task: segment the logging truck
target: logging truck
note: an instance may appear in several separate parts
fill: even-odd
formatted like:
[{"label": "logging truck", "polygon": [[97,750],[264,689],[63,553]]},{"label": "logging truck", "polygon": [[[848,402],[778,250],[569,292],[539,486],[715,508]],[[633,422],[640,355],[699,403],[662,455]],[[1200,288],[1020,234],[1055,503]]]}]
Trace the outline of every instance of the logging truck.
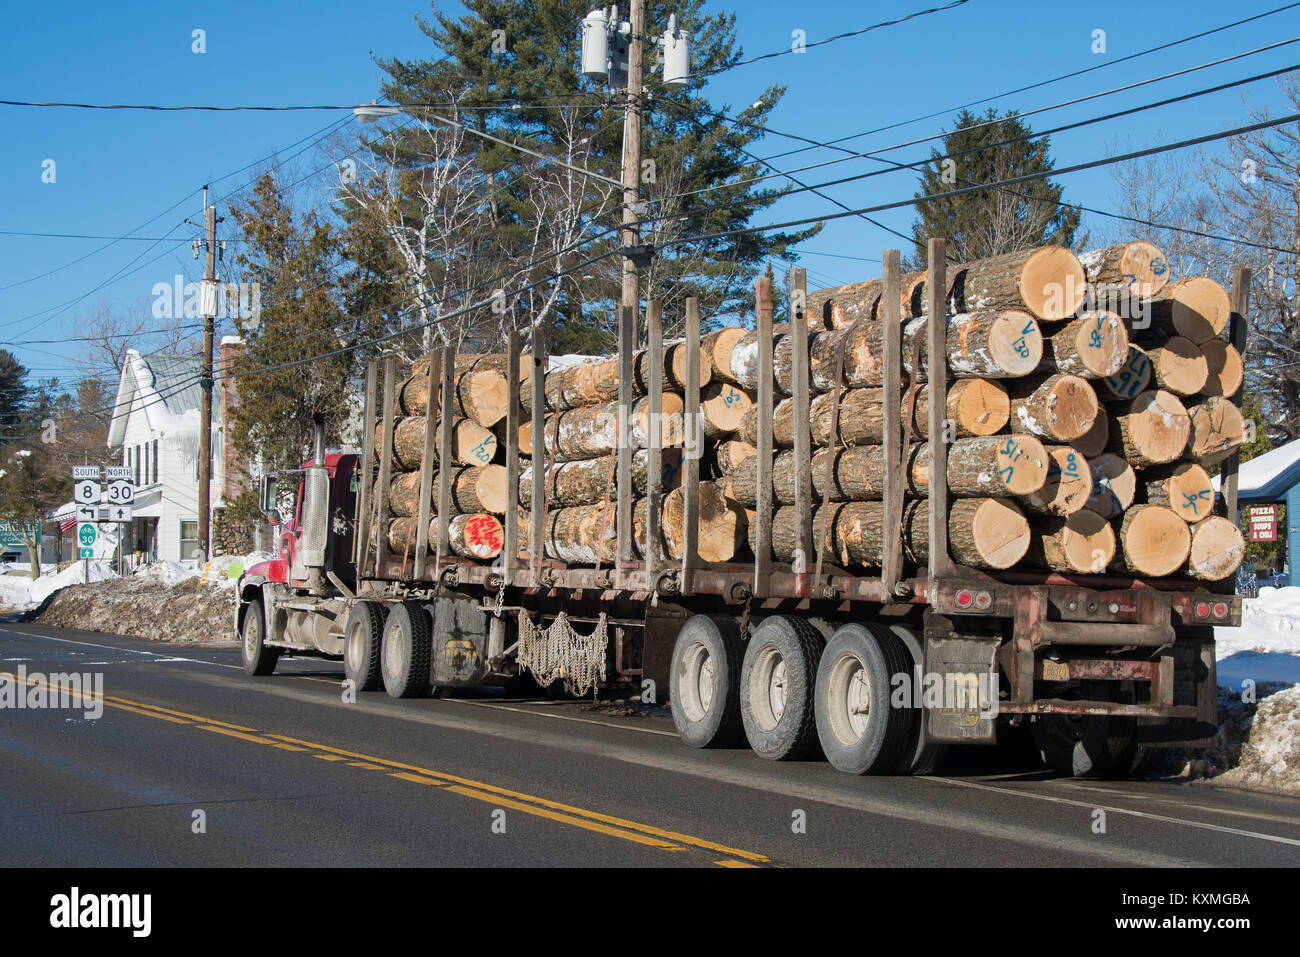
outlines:
[{"label": "logging truck", "polygon": [[[903,774],[932,772],[950,745],[991,745],[1002,728],[1027,722],[1043,761],[1065,775],[1134,774],[1166,745],[1202,743],[1218,728],[1214,627],[1240,625],[1241,601],[1234,593],[1237,447],[1216,433],[1238,408],[1249,271],[1240,270],[1211,335],[1194,326],[1211,294],[1198,284],[1161,296],[1163,259],[1142,242],[1077,258],[1057,246],[949,269],[942,240],[931,240],[926,272],[902,274],[897,251],[886,251],[883,280],[805,295],[802,269],[792,271],[789,321],[774,323],[766,278],[755,283],[755,328],[703,335],[697,302],[686,299],[679,340],[665,342],[661,303],[650,302],[640,338],[635,310],[620,310],[618,355],[567,370],[548,360],[542,331],[510,335],[505,353],[479,358],[443,349],[411,365],[389,357],[367,363],[360,452],[327,452],[318,421],[315,456],[298,471],[261,476],[261,506],[275,530],[275,557],[242,573],[234,622],[248,674],[271,675],[281,654],[339,657],[353,689],[411,698],[527,678],[580,695],[619,686],[648,702],[668,703],[682,742],[697,748],[746,745],[768,760],[823,755],[847,773]],[[1038,291],[1060,277],[1100,290],[1108,268],[1125,279],[1145,268],[1162,338],[1149,345],[1071,291],[1049,303]],[[1207,461],[1222,465],[1222,498],[1208,492]],[[1223,381],[1206,393],[1207,360]]]}]

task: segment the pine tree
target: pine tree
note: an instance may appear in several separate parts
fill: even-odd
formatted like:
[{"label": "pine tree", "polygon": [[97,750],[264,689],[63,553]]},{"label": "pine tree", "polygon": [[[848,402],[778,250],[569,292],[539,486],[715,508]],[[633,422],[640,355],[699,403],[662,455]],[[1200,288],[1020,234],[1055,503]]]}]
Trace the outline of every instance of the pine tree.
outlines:
[{"label": "pine tree", "polygon": [[[749,184],[694,191],[755,176],[765,171],[741,152],[755,140],[785,90],[770,86],[732,124],[715,116],[706,94],[708,72],[739,60],[733,13],[705,14],[703,0],[684,0],[675,8],[683,28],[692,34],[693,81],[681,92],[666,88],[652,69],[658,56],[653,44],[647,44],[643,126],[642,198],[650,210],[641,241],[663,245],[650,268],[642,270],[642,298],[663,298],[670,327],[686,296],[698,296],[704,317],[745,308],[752,298],[752,281],[768,255],[793,256],[786,249],[816,233],[817,227],[793,233],[756,233],[699,243],[670,244],[673,239],[743,227],[778,198],[782,190]],[[585,0],[468,0],[466,15],[456,17],[436,11],[419,26],[439,52],[439,59],[379,59],[390,78],[383,95],[398,104],[457,102],[464,123],[617,179],[621,171],[623,98],[580,76],[580,24],[591,5]],[[491,176],[496,271],[544,256],[550,236],[539,236],[535,201],[540,189],[555,188],[554,170],[508,147],[475,140],[475,159]],[[612,345],[621,258],[615,253],[559,281],[544,324],[553,349],[607,349]],[[575,267],[590,257],[617,250],[621,195],[597,181],[588,181],[578,205],[590,224],[582,238],[601,233],[601,239],[547,260],[533,274]],[[661,6],[648,12],[647,35],[665,31],[669,9]],[[412,135],[394,132],[409,147],[401,160],[418,169],[420,161]],[[538,315],[534,297],[524,315]]]},{"label": "pine tree", "polygon": [[356,341],[358,331],[339,305],[337,279],[330,268],[341,258],[334,227],[319,220],[315,212],[295,214],[274,174],[266,173],[258,180],[249,199],[231,206],[231,214],[244,233],[236,263],[244,281],[260,283],[261,313],[253,319],[235,321],[246,344],[246,356],[218,374],[234,374],[240,402],[229,435],[250,467],[258,456],[264,469],[296,468],[312,454],[314,439],[313,415],[325,415],[328,442],[336,443],[349,421],[357,356],[342,349]]},{"label": "pine tree", "polygon": [[916,246],[911,268],[924,268],[929,237],[946,237],[950,260],[964,262],[1051,243],[1073,248],[1080,222],[1080,209],[1061,205],[1063,187],[1046,178],[939,199],[924,198],[979,184],[985,184],[1054,169],[1048,137],[1026,140],[1032,131],[1014,112],[1001,117],[991,108],[983,117],[963,110],[952,130],[943,137],[942,151],[931,149],[931,162],[924,167],[916,196],[918,217],[912,231]]},{"label": "pine tree", "polygon": [[10,351],[0,349],[0,434],[12,434],[22,417],[26,390],[25,381],[28,371]]}]

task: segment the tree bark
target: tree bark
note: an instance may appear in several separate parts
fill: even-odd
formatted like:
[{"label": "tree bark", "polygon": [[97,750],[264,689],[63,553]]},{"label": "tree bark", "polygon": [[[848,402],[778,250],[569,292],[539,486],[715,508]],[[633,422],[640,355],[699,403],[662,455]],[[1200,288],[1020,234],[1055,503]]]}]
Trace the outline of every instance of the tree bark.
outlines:
[{"label": "tree bark", "polygon": [[755,446],[740,440],[732,439],[719,442],[714,448],[713,453],[714,464],[718,473],[722,475],[729,475],[749,457],[758,454]]},{"label": "tree bark", "polygon": [[[611,456],[600,458],[557,463],[548,473],[547,490],[547,508],[558,508],[599,503],[617,498],[615,470],[611,468]],[[665,490],[677,487],[681,479],[680,449],[661,449],[662,483]],[[642,448],[632,456],[632,474],[634,497],[641,498],[647,494],[648,482],[648,452]],[[532,506],[533,467],[529,464],[520,474],[519,503],[527,508]]]},{"label": "tree bark", "polygon": [[[1045,448],[1037,439],[1026,435],[1000,435],[957,439],[948,448],[947,481],[949,494],[958,497],[994,497],[1027,495],[1042,489],[1047,479],[1051,461]],[[909,486],[913,494],[921,497],[928,496],[930,485],[929,444],[921,444],[914,447],[909,456]]]},{"label": "tree bark", "polygon": [[[499,464],[479,467],[459,467],[453,471],[451,482],[451,501],[456,513],[473,513],[484,512],[500,515],[505,515],[507,469]],[[418,471],[398,473],[390,482],[389,502],[392,513],[397,516],[409,516],[418,514],[420,480]],[[436,506],[438,492],[438,473],[434,471],[430,495]]]},{"label": "tree bark", "polygon": [[[452,459],[456,464],[479,465],[491,464],[496,455],[498,444],[496,436],[488,429],[469,419],[455,418],[452,427]],[[418,468],[423,454],[426,416],[409,416],[398,420],[394,428],[393,447],[394,460],[397,467],[404,469]],[[441,434],[439,424],[436,420],[433,424],[435,455],[439,454]],[[382,438],[382,427],[377,424],[375,444],[377,448]]]},{"label": "tree bark", "polygon": [[[1034,317],[1023,310],[1009,309],[957,314],[947,318],[946,347],[949,377],[958,379],[973,378],[1005,379],[1022,377],[1033,372],[1041,362],[1044,344],[1042,334]],[[928,378],[928,319],[921,317],[907,322],[903,331],[903,365],[909,376],[924,379]],[[913,368],[912,358],[919,337],[920,370]]]},{"label": "tree bark", "polygon": [[826,330],[843,329],[860,320],[874,320],[878,318],[878,310],[883,284],[882,280],[875,279],[862,282],[808,292],[806,306],[810,324]]},{"label": "tree bark", "polygon": [[967,312],[995,309],[1027,309],[1037,318],[1049,321],[1063,320],[1075,315],[1086,300],[1087,286],[1083,267],[1069,250],[1059,246],[1044,246],[1036,249],[1013,252],[966,264],[957,271],[953,291],[958,307]]},{"label": "tree bark", "polygon": [[[545,446],[548,454],[553,454],[560,460],[596,458],[618,450],[618,402],[586,406],[548,415],[545,422]],[[662,447],[680,446],[683,437],[682,398],[674,393],[664,393],[659,427]],[[652,426],[649,410],[649,397],[642,397],[633,403],[627,435],[633,448],[649,447]],[[531,442],[531,427],[527,434]]]}]

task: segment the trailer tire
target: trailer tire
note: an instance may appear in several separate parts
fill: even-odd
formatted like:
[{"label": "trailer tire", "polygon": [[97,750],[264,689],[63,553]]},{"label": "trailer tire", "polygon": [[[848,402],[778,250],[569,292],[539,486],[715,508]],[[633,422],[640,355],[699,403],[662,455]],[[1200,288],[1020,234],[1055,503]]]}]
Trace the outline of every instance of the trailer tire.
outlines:
[{"label": "trailer tire", "polygon": [[385,690],[392,698],[410,698],[424,695],[429,690],[432,647],[432,626],[429,614],[420,602],[408,601],[392,605],[383,629],[381,664],[382,677]]},{"label": "trailer tire", "polygon": [[909,657],[901,641],[884,626],[855,624],[840,626],[824,650],[816,675],[815,710],[819,740],[829,762],[839,770],[854,774],[895,774],[911,741],[908,712],[891,707],[891,676],[906,672]]},{"label": "trailer tire", "polygon": [[241,637],[241,654],[245,673],[251,676],[267,676],[273,673],[280,657],[279,649],[270,648],[265,643],[265,618],[261,600],[255,599],[249,603],[245,612]]},{"label": "trailer tire", "polygon": [[770,760],[796,760],[808,757],[818,746],[813,700],[818,663],[826,642],[821,632],[810,623],[800,618],[779,615],[767,618],[752,632],[745,651],[740,679],[740,711],[746,737],[755,753]]},{"label": "trailer tire", "polygon": [[[921,776],[933,774],[947,755],[949,746],[945,743],[928,741],[925,735],[927,713],[922,704],[916,704],[917,718],[909,732],[910,736],[897,769],[898,773]],[[897,625],[890,628],[900,642],[908,656],[906,674],[911,675],[915,666],[924,664],[923,644],[915,632],[902,625]]]},{"label": "trailer tire", "polygon": [[732,619],[695,615],[684,623],[675,641],[670,670],[670,697],[673,720],[683,742],[695,748],[733,747],[743,740],[739,701],[741,653],[739,623]]},{"label": "trailer tire", "polygon": [[356,691],[376,691],[382,688],[381,661],[382,642],[387,608],[381,602],[361,601],[353,604],[345,624],[344,660],[346,678],[352,681]]},{"label": "trailer tire", "polygon": [[[1041,761],[1052,770],[1069,777],[1124,778],[1132,772],[1137,755],[1136,721],[1133,717],[1106,715],[1046,715],[1035,715],[1031,721],[1031,733]],[[1107,700],[1115,696],[1109,682],[1094,682],[1075,695],[1081,699]]]}]

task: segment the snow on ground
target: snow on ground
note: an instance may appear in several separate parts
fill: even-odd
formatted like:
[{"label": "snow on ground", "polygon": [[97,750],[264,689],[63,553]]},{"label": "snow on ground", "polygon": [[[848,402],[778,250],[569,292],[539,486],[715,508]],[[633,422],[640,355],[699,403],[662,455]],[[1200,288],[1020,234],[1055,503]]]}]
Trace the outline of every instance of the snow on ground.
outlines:
[{"label": "snow on ground", "polygon": [[34,581],[29,580],[28,599],[31,605],[39,605],[52,593],[71,585],[97,582],[118,577],[107,561],[89,561],[72,564],[60,572],[43,576]]}]

